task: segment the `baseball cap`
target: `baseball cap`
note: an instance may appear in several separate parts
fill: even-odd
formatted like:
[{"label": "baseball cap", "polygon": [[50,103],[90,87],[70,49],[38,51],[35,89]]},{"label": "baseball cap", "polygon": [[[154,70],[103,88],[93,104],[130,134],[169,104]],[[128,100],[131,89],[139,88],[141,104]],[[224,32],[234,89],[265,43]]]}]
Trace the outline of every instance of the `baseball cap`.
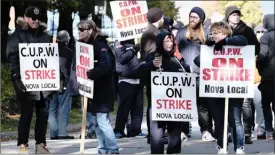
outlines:
[{"label": "baseball cap", "polygon": [[36,20],[36,19],[40,20],[41,18],[41,12],[39,8],[37,7],[31,6],[33,7],[29,7],[25,10],[25,14],[24,15],[29,18],[32,18],[32,20]]}]

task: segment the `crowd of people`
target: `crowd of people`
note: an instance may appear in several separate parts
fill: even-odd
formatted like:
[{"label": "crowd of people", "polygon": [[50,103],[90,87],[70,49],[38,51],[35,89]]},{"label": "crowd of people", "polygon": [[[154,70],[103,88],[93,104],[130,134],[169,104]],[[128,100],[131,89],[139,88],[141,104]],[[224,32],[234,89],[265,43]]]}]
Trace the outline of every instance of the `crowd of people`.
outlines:
[{"label": "crowd of people", "polygon": [[[257,130],[257,139],[275,139],[272,111],[275,112],[275,94],[274,90],[275,86],[274,27],[274,14],[265,15],[262,26],[257,26],[253,29],[241,20],[242,13],[240,9],[235,6],[227,6],[223,20],[214,19],[205,21],[207,17],[203,9],[195,6],[189,13],[189,22],[186,26],[181,22],[168,17],[158,8],[150,8],[147,14],[148,25],[141,37],[140,43],[136,43],[134,39],[115,42],[114,49],[110,48],[106,36],[101,33],[99,24],[91,19],[82,20],[77,24],[79,37],[78,41],[94,46],[94,68],[87,72],[87,77],[94,81],[94,99],[88,99],[88,117],[87,138],[98,138],[98,154],[119,154],[119,147],[116,140],[118,138],[142,136],[147,137],[147,141],[150,146],[152,154],[164,154],[164,144],[168,144],[166,154],[181,153],[181,143],[192,136],[190,122],[153,121],[151,113],[151,71],[176,72],[186,72],[196,74],[196,100],[198,115],[198,121],[203,141],[217,141],[218,154],[224,154],[223,148],[228,146],[223,146],[224,114],[224,98],[208,98],[199,96],[199,78],[201,62],[200,51],[201,45],[213,46],[215,50],[220,50],[226,45],[244,46],[249,45],[255,45],[255,80],[254,84],[255,98],[229,98],[229,111],[228,142],[233,142],[236,154],[244,154],[244,144],[252,144],[252,131]],[[79,96],[76,75],[75,49],[70,48],[69,43],[71,38],[68,32],[64,30],[58,31],[57,40],[59,50],[60,78],[60,90],[56,92],[41,91],[33,92],[27,92],[20,75],[20,67],[18,43],[52,43],[51,37],[45,32],[45,28],[40,23],[41,16],[40,9],[36,7],[28,7],[25,12],[25,16],[17,21],[18,25],[14,33],[10,35],[7,48],[7,56],[10,68],[12,81],[21,109],[21,114],[18,129],[18,146],[21,153],[28,152],[28,143],[30,127],[34,106],[36,113],[35,137],[37,154],[51,154],[46,146],[46,133],[48,122],[50,130],[50,139],[54,140],[65,139],[73,139],[74,137],[68,135],[67,128],[72,102],[72,96]],[[116,114],[116,120],[114,129],[110,124],[109,113],[114,110],[114,105],[116,94],[118,99],[118,108]],[[148,105],[146,109],[148,134],[143,133],[141,129],[144,107],[144,103],[147,98]],[[118,86],[115,92],[115,85]],[[144,99],[144,90],[146,94]],[[124,132],[127,127],[127,133]]]}]

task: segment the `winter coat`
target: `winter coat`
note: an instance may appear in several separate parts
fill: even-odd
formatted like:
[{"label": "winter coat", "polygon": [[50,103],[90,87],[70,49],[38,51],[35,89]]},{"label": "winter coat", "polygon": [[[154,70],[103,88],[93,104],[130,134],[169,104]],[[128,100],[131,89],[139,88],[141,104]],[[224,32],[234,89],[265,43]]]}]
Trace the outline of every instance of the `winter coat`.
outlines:
[{"label": "winter coat", "polygon": [[59,92],[63,92],[64,88],[67,88],[69,83],[70,78],[70,74],[72,61],[73,55],[73,51],[69,48],[63,43],[58,43],[59,55],[60,73],[60,88]]},{"label": "winter coat", "polygon": [[147,28],[143,33],[141,37],[141,60],[144,60],[147,54],[152,53],[150,52],[155,52],[156,48],[156,37],[159,32],[158,28],[153,25],[154,24],[148,23],[148,27]]},{"label": "winter coat", "polygon": [[[200,53],[200,46],[201,44],[199,40],[189,40],[186,38],[186,34],[188,29],[188,26],[185,26],[185,27],[179,30],[176,36],[176,40],[178,44],[178,47],[180,52],[184,57],[185,60],[188,65],[192,68],[193,72],[199,73],[200,71],[199,67],[195,65],[193,61]],[[205,36],[208,41],[209,39],[209,33],[207,29],[204,29]]]},{"label": "winter coat", "polygon": [[[156,51],[148,54],[145,60],[146,60],[146,63],[149,64],[155,59],[155,54],[158,53],[162,55],[162,64],[161,66],[162,72],[190,72],[190,67],[185,61],[183,57],[181,60],[179,60],[173,56],[173,53],[169,53],[165,51],[163,51],[163,41],[168,31],[161,31],[157,37],[157,47],[158,47]],[[151,67],[151,70],[147,70],[144,74],[145,74],[144,78],[144,82],[146,86],[147,90],[146,91],[148,97],[148,101],[149,105],[147,106],[151,106],[151,71],[155,71],[159,68],[153,67]],[[183,66],[184,70],[182,68]]]},{"label": "winter coat", "polygon": [[134,48],[134,46],[130,44],[120,45],[118,44],[120,43],[116,43],[115,49],[116,67],[116,71],[120,79],[131,78],[123,75],[125,75],[129,74],[134,68],[138,67],[140,62],[139,61],[137,57],[137,53]]},{"label": "winter coat", "polygon": [[263,34],[263,35],[260,39],[260,52],[257,57],[257,67],[260,74],[262,78],[262,80],[274,80],[275,68],[275,46],[274,48],[275,44],[274,35],[275,35],[274,30],[274,14],[270,14],[265,16],[263,22],[264,22],[264,26],[267,30],[267,32]]},{"label": "winter coat", "polygon": [[[247,44],[247,39],[243,36],[234,36],[230,38],[225,38],[225,41],[226,45],[242,46],[246,46],[248,43]],[[194,63],[198,66],[200,66],[200,55],[199,55],[194,59]]]},{"label": "winter coat", "polygon": [[103,37],[99,35],[94,39],[92,38],[86,43],[93,45],[94,49],[94,59],[95,61],[94,68],[88,71],[87,74],[88,78],[94,81],[94,92],[93,99],[88,99],[88,111],[94,113],[92,114],[99,113],[107,113],[113,111],[114,101],[115,96],[114,87],[114,83],[115,63],[115,59],[111,49],[108,45],[106,38]]},{"label": "winter coat", "polygon": [[240,21],[240,22],[233,30],[233,34],[232,36],[240,35],[246,37],[248,44],[249,45],[255,45],[255,55],[257,55],[259,53],[260,49],[260,45],[256,36],[252,28],[248,26],[242,21]]},{"label": "winter coat", "polygon": [[[37,29],[32,29],[28,27],[25,27],[26,23],[23,22],[24,25],[20,25],[23,27],[18,27],[9,37],[8,39],[7,48],[6,52],[9,66],[11,73],[11,78],[13,83],[14,85],[16,80],[21,80],[20,72],[19,51],[19,43],[51,43],[51,37],[46,33],[44,31],[46,28],[40,25]],[[40,100],[42,96],[41,95],[45,98],[54,93],[52,92],[54,91],[42,91],[44,92],[36,91],[30,91],[32,92],[28,92],[25,94],[23,96],[30,100]],[[21,91],[16,90],[17,94],[17,96],[22,96],[22,94],[17,93]]]}]

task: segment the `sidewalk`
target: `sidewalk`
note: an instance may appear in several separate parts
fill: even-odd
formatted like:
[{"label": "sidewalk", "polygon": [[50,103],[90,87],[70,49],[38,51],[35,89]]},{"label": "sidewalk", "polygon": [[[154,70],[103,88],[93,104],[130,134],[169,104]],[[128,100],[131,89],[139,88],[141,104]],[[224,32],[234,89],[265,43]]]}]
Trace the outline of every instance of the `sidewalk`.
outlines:
[{"label": "sidewalk", "polygon": [[[216,142],[203,142],[201,139],[201,134],[199,130],[198,122],[192,122],[192,137],[187,141],[182,143],[182,154],[217,154]],[[80,154],[80,141],[79,137],[81,129],[81,124],[71,125],[67,128],[70,130],[70,135],[74,135],[76,139],[70,140],[51,140],[47,139],[47,146],[49,150],[52,154]],[[146,138],[135,137],[133,138],[128,138],[118,139],[117,141],[120,148],[120,154],[150,154],[150,146],[147,142]],[[246,154],[274,154],[274,140],[256,140],[256,137],[253,137],[253,144],[249,145],[245,145],[245,150]],[[1,142],[1,154],[17,154],[16,140],[12,140],[5,142]],[[97,139],[85,139],[85,154],[97,154]],[[146,115],[146,111],[145,109],[143,119],[142,128],[143,132],[147,134]],[[34,154],[35,149],[34,146],[35,141],[31,138],[29,142],[29,150],[31,154]],[[228,149],[229,154],[236,154],[233,150],[233,145],[234,144],[230,143]],[[115,115],[110,115],[110,119],[113,127],[115,122]],[[1,136],[18,135],[15,133],[1,133]]]},{"label": "sidewalk", "polygon": [[[182,154],[217,154],[216,146],[216,142],[204,142],[201,140],[201,136],[197,122],[192,122],[192,137],[186,142],[182,142]],[[146,138],[140,138],[134,137],[136,138],[126,138],[117,140],[119,145],[121,154],[150,154],[150,146],[147,142]],[[80,139],[75,139],[73,140],[47,140],[47,145],[49,149],[52,154],[80,154]],[[266,154],[274,154],[274,140],[255,140],[255,136],[253,139],[254,144],[249,145],[245,145],[245,150],[246,154],[259,154],[257,153]],[[16,140],[6,142],[1,142],[1,154],[17,154]],[[85,139],[85,149],[84,154],[97,154],[97,139]],[[34,151],[34,140],[30,140],[30,146],[29,150],[33,155]],[[235,154],[232,143],[230,143],[228,148],[229,148],[228,152],[231,154]],[[145,133],[147,130],[145,120],[142,125],[142,129]],[[80,132],[71,133],[75,136],[79,136]]]}]

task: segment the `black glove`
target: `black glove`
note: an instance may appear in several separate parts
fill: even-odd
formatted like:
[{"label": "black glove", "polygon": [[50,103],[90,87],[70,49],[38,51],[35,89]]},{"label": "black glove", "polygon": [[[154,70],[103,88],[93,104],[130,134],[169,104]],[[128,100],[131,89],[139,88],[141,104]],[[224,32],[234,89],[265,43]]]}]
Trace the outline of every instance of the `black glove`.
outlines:
[{"label": "black glove", "polygon": [[27,92],[27,90],[23,83],[20,79],[16,79],[14,82],[15,91],[18,93],[23,93]]},{"label": "black glove", "polygon": [[92,79],[92,69],[90,70],[88,70],[86,74],[88,78],[88,79]]},{"label": "black glove", "polygon": [[199,67],[200,67],[200,55],[198,55],[193,61],[195,64],[196,65]]},{"label": "black glove", "polygon": [[215,43],[215,41],[209,41],[209,40],[205,42],[205,45],[209,46],[213,46]]},{"label": "black glove", "polygon": [[214,49],[216,51],[221,51],[223,49],[223,45],[226,45],[225,39],[223,39],[221,40],[215,44]]}]

